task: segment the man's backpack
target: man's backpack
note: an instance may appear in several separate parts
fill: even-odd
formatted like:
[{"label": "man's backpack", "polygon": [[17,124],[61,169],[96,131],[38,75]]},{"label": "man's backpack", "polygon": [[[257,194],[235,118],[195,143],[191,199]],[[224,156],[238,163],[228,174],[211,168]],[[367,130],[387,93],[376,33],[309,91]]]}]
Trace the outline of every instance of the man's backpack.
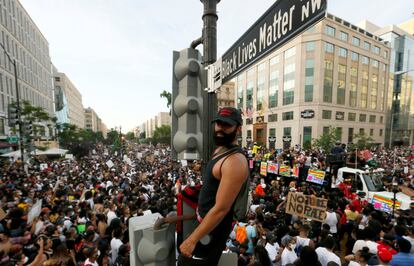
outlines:
[{"label": "man's backpack", "polygon": [[248,239],[247,234],[247,230],[246,225],[243,226],[238,223],[237,225],[236,232],[236,237],[235,237],[237,241],[241,244],[245,244],[246,243]]}]

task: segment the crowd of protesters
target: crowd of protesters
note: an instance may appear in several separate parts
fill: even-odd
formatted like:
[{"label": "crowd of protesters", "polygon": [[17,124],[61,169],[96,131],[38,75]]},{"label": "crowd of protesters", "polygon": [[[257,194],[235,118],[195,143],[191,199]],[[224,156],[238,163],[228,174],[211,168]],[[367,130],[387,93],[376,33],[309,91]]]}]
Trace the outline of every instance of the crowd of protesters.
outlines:
[{"label": "crowd of protesters", "polygon": [[[4,163],[0,178],[0,265],[129,265],[130,248],[128,226],[128,218],[157,212],[164,216],[176,209],[177,199],[181,191],[201,184],[201,165],[197,162],[185,164],[171,160],[169,147],[139,146],[131,145],[125,153],[127,159],[99,144],[88,156],[80,159],[53,159],[37,158],[32,161],[27,173],[23,172],[19,162]],[[254,161],[251,171],[251,200],[247,219],[235,222],[224,253],[237,253],[239,265],[390,265],[414,265],[414,231],[412,210],[398,211],[396,217],[376,209],[369,202],[362,200],[351,188],[349,193],[341,189],[334,189],[329,186],[319,186],[305,182],[306,171],[312,168],[324,170],[330,167],[327,154],[317,150],[288,150],[282,151],[266,150],[257,145],[245,149],[247,158]],[[355,152],[340,148],[349,155],[343,164],[352,167],[381,167],[385,169],[384,180],[396,180],[407,187],[411,186],[414,166],[414,151],[405,147],[393,150],[378,149],[374,151],[366,149]],[[285,214],[286,196],[291,190],[328,199],[327,216],[323,223]],[[276,175],[260,176],[260,161],[268,160],[299,167],[299,177],[281,177]],[[33,208],[41,200],[41,213],[32,218]],[[240,229],[245,229],[245,241],[240,242]]]}]

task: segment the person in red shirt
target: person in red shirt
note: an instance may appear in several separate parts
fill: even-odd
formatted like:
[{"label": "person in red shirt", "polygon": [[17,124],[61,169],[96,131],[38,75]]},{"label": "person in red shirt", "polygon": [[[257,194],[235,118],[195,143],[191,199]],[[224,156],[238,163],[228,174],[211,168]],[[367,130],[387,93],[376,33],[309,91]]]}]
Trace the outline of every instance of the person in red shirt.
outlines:
[{"label": "person in red shirt", "polygon": [[392,235],[388,234],[385,234],[381,240],[377,241],[378,245],[378,250],[383,249],[385,249],[391,253],[391,255],[394,255],[398,253],[393,247],[393,243],[395,239]]}]

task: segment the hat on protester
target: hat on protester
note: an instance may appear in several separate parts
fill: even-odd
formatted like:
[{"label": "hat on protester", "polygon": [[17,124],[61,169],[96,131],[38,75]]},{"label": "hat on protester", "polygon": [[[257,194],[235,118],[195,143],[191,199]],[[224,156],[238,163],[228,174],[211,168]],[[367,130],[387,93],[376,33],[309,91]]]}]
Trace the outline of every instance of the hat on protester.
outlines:
[{"label": "hat on protester", "polygon": [[241,125],[242,123],[242,119],[241,112],[237,109],[233,107],[222,107],[218,112],[216,116],[212,122],[216,122],[219,121],[227,123],[231,125]]},{"label": "hat on protester", "polygon": [[385,248],[380,248],[382,249],[379,249],[377,253],[380,260],[386,263],[390,262],[392,259],[392,255],[390,251]]}]

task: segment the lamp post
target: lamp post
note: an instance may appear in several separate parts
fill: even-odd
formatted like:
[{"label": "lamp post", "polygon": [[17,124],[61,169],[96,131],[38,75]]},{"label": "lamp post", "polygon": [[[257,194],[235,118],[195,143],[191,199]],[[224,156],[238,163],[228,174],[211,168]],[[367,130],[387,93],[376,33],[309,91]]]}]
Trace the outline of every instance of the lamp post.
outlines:
[{"label": "lamp post", "polygon": [[[391,107],[391,113],[390,130],[389,147],[391,150],[392,144],[393,131],[394,117],[395,115],[400,114],[400,112],[394,113],[393,112],[395,108],[395,102],[397,101],[398,97],[398,92],[394,91],[393,94],[393,103]],[[398,71],[394,73],[394,76],[397,76],[405,74],[409,72],[414,71],[414,69],[411,69],[403,71]]]},{"label": "lamp post", "polygon": [[395,176],[394,177],[392,182],[393,192],[393,203],[392,216],[394,219],[395,215],[395,211],[396,199],[396,195],[398,192],[398,183]]},{"label": "lamp post", "polygon": [[19,143],[21,155],[22,167],[23,171],[25,171],[24,156],[23,132],[23,124],[21,120],[21,116],[20,101],[18,85],[17,67],[17,63],[15,59],[12,59],[11,55],[8,53],[6,49],[2,43],[0,43],[0,45],[8,59],[13,65],[14,69],[15,88],[16,90],[16,99],[17,111],[19,130]]}]

